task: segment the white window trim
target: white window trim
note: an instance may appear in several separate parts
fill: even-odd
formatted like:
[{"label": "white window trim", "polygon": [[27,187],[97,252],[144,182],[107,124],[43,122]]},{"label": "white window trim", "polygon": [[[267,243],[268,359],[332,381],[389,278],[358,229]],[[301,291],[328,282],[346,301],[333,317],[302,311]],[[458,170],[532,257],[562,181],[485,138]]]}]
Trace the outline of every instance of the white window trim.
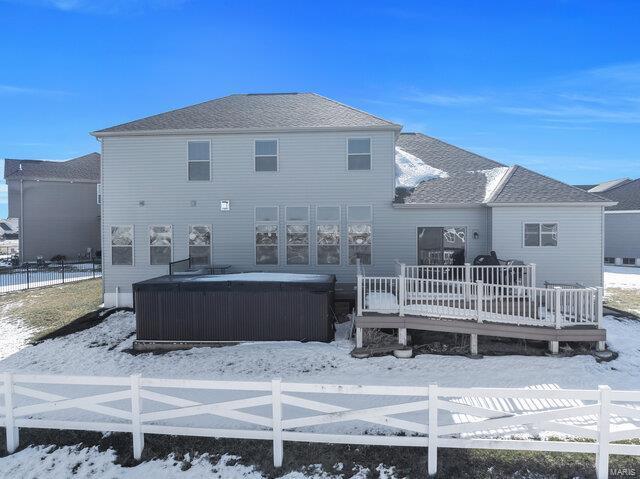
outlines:
[{"label": "white window trim", "polygon": [[[347,137],[345,143],[345,153],[346,151],[345,160],[345,167],[348,172],[363,173],[373,171],[373,166],[372,143],[372,137]],[[367,170],[353,170],[349,169],[349,140],[363,140],[368,138],[370,147],[369,155],[370,157],[370,168]]]},{"label": "white window trim", "polygon": [[[343,250],[345,242],[342,237],[343,233],[342,220],[342,207],[339,205],[333,205],[322,204],[316,205],[315,216],[315,262],[317,267],[338,267],[343,265],[343,260],[344,254]],[[337,225],[340,240],[338,245],[339,257],[339,263],[335,264],[320,264],[318,261],[318,232],[317,225]],[[318,207],[325,207],[338,208],[338,220],[318,220]],[[347,257],[348,255],[348,245],[347,247]]]},{"label": "white window trim", "polygon": [[[374,265],[374,216],[373,205],[369,204],[360,204],[358,205],[346,205],[347,222],[347,226],[345,234],[346,236],[346,248],[347,258],[346,256],[347,265],[352,266],[358,266],[355,264],[351,265],[349,257],[349,225],[354,224],[369,224],[371,227],[371,261],[368,266]],[[370,207],[370,217],[369,221],[361,221],[359,220],[351,221],[349,217],[349,207]]]},{"label": "white window trim", "polygon": [[147,231],[148,235],[147,241],[149,256],[149,266],[153,267],[168,266],[164,264],[159,265],[151,263],[151,247],[158,247],[160,246],[152,246],[150,242],[152,237],[150,235],[152,227],[169,227],[171,231],[170,261],[168,262],[173,262],[174,242],[174,232],[172,224],[150,224]]},{"label": "white window trim", "polygon": [[[280,159],[279,142],[279,138],[253,138],[253,172],[257,174],[274,174],[279,172]],[[256,141],[276,141],[276,171],[258,171],[256,168],[256,158],[261,157],[270,157],[274,155],[256,155]]]},{"label": "white window trim", "polygon": [[[131,224],[114,224],[109,226],[109,239],[110,243],[109,244],[110,248],[109,252],[111,259],[110,263],[110,267],[131,267],[135,266],[135,225]],[[130,265],[114,265],[113,262],[112,248],[114,247],[113,244],[112,227],[131,227],[132,235],[132,243],[131,247],[132,251],[132,261]],[[118,247],[129,247],[127,246],[115,246]]]},{"label": "white window trim", "polygon": [[209,260],[211,265],[213,262],[213,253],[212,249],[213,245],[213,229],[211,224],[188,224],[187,247],[187,251],[189,258],[191,257],[190,252],[189,236],[190,232],[193,227],[205,227],[209,228],[210,237],[209,252]]},{"label": "white window trim", "polygon": [[[560,230],[558,221],[522,221],[522,247],[528,249],[549,249],[558,248],[560,243]],[[542,234],[542,224],[552,224],[556,226],[556,233],[557,237],[555,246],[542,246],[541,242]],[[536,246],[529,246],[525,245],[525,226],[529,224],[536,224],[540,226],[538,237],[540,243]]]},{"label": "white window trim", "polygon": [[[196,139],[192,138],[186,141],[186,151],[187,169],[186,174],[188,183],[195,182],[195,183],[199,182],[203,183],[207,182],[211,182],[213,178],[212,165],[212,140],[204,138],[202,139]],[[189,164],[193,162],[195,163],[200,162],[204,163],[206,160],[189,160],[189,143],[193,142],[209,143],[209,161],[208,159],[209,167],[209,180],[193,180],[189,178]]]},{"label": "white window trim", "polygon": [[[276,205],[261,205],[260,208],[267,207],[275,207],[277,211],[277,216],[275,221],[257,221],[256,216],[257,206],[254,206],[254,225],[253,229],[254,257],[254,265],[258,267],[271,267],[280,266],[281,262],[281,238],[280,215],[280,207]],[[276,244],[277,250],[277,264],[261,264],[257,263],[257,253],[256,232],[256,227],[259,225],[277,225],[277,240]]]}]

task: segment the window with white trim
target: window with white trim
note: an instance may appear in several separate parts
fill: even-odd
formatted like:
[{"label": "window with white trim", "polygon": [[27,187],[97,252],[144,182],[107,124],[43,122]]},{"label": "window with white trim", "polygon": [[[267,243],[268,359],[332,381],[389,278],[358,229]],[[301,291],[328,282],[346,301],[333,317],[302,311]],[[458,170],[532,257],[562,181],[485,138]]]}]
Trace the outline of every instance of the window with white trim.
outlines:
[{"label": "window with white trim", "polygon": [[316,206],[316,221],[317,265],[340,265],[340,228],[341,218],[339,206]]},{"label": "window with white trim", "polygon": [[111,226],[111,265],[133,265],[133,260],[134,230],[132,225],[124,225],[120,226]]},{"label": "window with white trim", "polygon": [[278,140],[255,140],[254,147],[255,172],[261,172],[278,171]]},{"label": "window with white trim", "polygon": [[150,265],[167,265],[171,262],[172,256],[172,225],[151,225],[149,229],[150,261]]},{"label": "window with white trim", "polygon": [[211,227],[207,225],[191,225],[189,228],[188,244],[189,248],[189,256],[192,265],[209,265],[211,262]]},{"label": "window with white trim", "polygon": [[372,260],[372,215],[371,206],[348,206],[347,212],[348,230],[348,244],[349,264],[356,265],[356,258],[360,259],[361,264],[370,265]]},{"label": "window with white trim", "polygon": [[256,265],[277,265],[279,256],[278,253],[278,233],[279,211],[277,206],[268,207],[255,207],[255,239]]},{"label": "window with white trim", "polygon": [[291,207],[287,206],[285,211],[286,227],[286,260],[288,265],[309,265],[309,208],[306,206],[295,206]]},{"label": "window with white trim", "polygon": [[347,157],[348,166],[348,170],[371,170],[371,142],[370,138],[349,138],[347,147],[348,151]]},{"label": "window with white trim", "polygon": [[189,181],[210,181],[210,141],[188,141],[188,175]]},{"label": "window with white trim", "polygon": [[524,244],[525,247],[556,247],[558,244],[558,223],[525,223],[523,228]]}]

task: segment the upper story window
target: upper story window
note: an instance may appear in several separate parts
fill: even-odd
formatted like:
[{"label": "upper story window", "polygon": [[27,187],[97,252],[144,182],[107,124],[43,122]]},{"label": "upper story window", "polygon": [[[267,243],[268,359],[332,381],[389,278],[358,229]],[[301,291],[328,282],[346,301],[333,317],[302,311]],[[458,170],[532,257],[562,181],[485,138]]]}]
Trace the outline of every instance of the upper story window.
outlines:
[{"label": "upper story window", "polygon": [[118,226],[111,226],[111,265],[133,265],[133,258],[134,230],[132,225],[122,225]]},{"label": "upper story window", "polygon": [[369,138],[348,138],[348,170],[371,170],[371,142]]},{"label": "upper story window", "polygon": [[210,181],[210,141],[188,141],[188,173],[189,181]]},{"label": "upper story window", "polygon": [[278,140],[255,140],[255,172],[274,171],[278,170]]},{"label": "upper story window", "polygon": [[556,247],[558,244],[558,223],[524,223],[524,247]]},{"label": "upper story window", "polygon": [[172,256],[172,225],[155,225],[149,227],[150,262],[151,265],[167,265],[171,262]]},{"label": "upper story window", "polygon": [[349,264],[356,264],[358,259],[360,259],[361,264],[370,265],[372,260],[372,215],[371,206],[349,206],[347,210],[348,228],[348,241]]}]

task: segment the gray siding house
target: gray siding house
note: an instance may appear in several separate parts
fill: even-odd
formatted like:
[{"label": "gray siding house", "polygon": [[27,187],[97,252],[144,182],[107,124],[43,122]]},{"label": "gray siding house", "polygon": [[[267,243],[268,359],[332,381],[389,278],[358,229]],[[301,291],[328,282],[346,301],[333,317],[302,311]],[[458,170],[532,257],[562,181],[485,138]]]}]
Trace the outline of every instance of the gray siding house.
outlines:
[{"label": "gray siding house", "polygon": [[89,249],[93,254],[100,249],[100,209],[97,198],[98,186],[100,179],[100,155],[96,152],[81,157],[63,161],[5,159],[4,177],[8,187],[8,217],[19,218],[19,252],[21,261],[31,261],[39,257],[46,259],[62,254],[69,260],[75,260],[86,255]]},{"label": "gray siding house", "polygon": [[102,242],[105,305],[132,304],[132,283],[168,273],[168,262],[190,258],[195,262],[232,265],[232,271],[305,272],[332,273],[346,289],[355,282],[357,257],[369,275],[393,274],[396,260],[409,264],[448,263],[456,255],[471,263],[476,256],[495,250],[499,257],[537,263],[538,282],[583,283],[589,286],[602,286],[603,252],[603,210],[608,200],[518,166],[506,166],[425,135],[401,132],[402,126],[315,94],[236,94],[91,133],[102,143]]},{"label": "gray siding house", "polygon": [[625,178],[609,181],[596,185],[585,185],[581,187],[618,204],[605,207],[605,245],[604,262],[610,264],[633,266],[640,266],[640,179],[632,180]]}]

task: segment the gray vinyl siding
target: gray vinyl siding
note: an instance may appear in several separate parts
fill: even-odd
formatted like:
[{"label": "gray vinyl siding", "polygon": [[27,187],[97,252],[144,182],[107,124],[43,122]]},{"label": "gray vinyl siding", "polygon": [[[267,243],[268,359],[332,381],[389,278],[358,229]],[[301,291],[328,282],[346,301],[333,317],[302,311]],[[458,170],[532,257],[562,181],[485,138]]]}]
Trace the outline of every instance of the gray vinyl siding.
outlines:
[{"label": "gray vinyl siding", "polygon": [[[270,134],[266,135],[228,134],[205,136],[108,137],[103,139],[102,159],[104,288],[106,294],[113,294],[118,286],[121,293],[131,293],[131,283],[168,273],[168,266],[150,266],[148,230],[149,225],[171,224],[173,228],[173,260],[180,260],[188,257],[187,233],[189,225],[206,224],[213,226],[213,261],[217,264],[231,264],[234,271],[274,271],[336,273],[339,282],[355,282],[356,267],[348,264],[347,229],[347,205],[372,205],[373,227],[372,265],[364,267],[369,274],[389,274],[393,272],[395,259],[414,265],[417,256],[416,231],[417,226],[467,226],[470,237],[475,230],[479,233],[479,240],[469,239],[468,260],[487,250],[487,208],[431,209],[402,209],[391,206],[394,193],[394,131],[318,132]],[[316,265],[316,210],[317,206],[341,206],[341,265]],[[310,265],[286,265],[285,240],[285,206],[310,206]],[[255,265],[254,207],[279,205],[279,265]],[[187,177],[187,140],[211,140],[212,172],[210,182],[188,182]],[[133,225],[135,229],[134,266],[111,266],[110,229],[111,225]],[[371,137],[372,171],[348,171],[346,154],[348,137]],[[253,139],[279,139],[278,172],[254,172]],[[227,212],[220,211],[220,200],[230,200],[231,209]]]},{"label": "gray vinyl siding", "polygon": [[8,218],[20,218],[21,214],[20,185],[20,180],[7,180],[8,198]]},{"label": "gray vinyl siding", "polygon": [[[582,283],[588,286],[602,286],[602,273],[603,249],[602,234],[603,220],[602,207],[598,206],[530,207],[524,206],[494,207],[492,213],[492,242],[493,248],[501,259],[517,259],[537,265],[537,280],[539,287],[546,281],[558,283]],[[558,247],[523,247],[523,224],[528,222],[558,222]]]},{"label": "gray vinyl siding", "polygon": [[624,258],[640,258],[640,212],[632,213],[605,213],[605,257]]},{"label": "gray vinyl siding", "polygon": [[87,248],[91,248],[94,252],[100,249],[99,207],[96,202],[96,184],[83,182],[45,181],[24,180],[22,188],[22,209],[23,215],[20,220],[21,259],[26,262],[41,256],[48,259],[56,255],[64,255],[71,261],[86,253]]}]

